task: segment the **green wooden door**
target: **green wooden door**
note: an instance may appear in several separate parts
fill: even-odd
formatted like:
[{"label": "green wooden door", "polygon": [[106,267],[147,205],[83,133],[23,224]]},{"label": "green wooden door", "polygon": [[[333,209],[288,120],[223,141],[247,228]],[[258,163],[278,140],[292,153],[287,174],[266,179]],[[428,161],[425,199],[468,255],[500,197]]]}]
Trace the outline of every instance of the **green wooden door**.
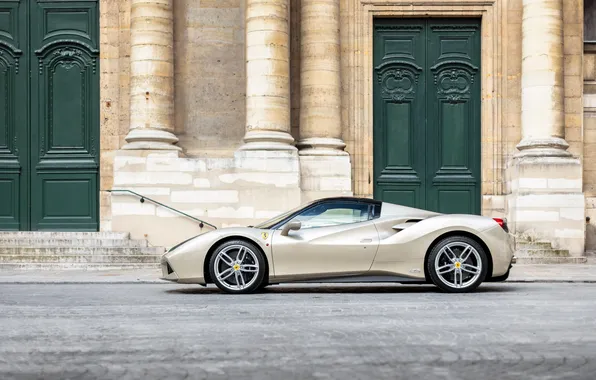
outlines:
[{"label": "green wooden door", "polygon": [[480,21],[475,19],[376,19],[374,29],[374,78],[373,85],[374,125],[373,129],[374,159],[374,197],[384,201],[446,213],[462,213],[481,214],[480,166]]},{"label": "green wooden door", "polygon": [[98,225],[99,114],[99,71],[98,59],[99,31],[98,0],[58,1],[26,0],[0,1],[0,230],[78,230],[97,231]]}]

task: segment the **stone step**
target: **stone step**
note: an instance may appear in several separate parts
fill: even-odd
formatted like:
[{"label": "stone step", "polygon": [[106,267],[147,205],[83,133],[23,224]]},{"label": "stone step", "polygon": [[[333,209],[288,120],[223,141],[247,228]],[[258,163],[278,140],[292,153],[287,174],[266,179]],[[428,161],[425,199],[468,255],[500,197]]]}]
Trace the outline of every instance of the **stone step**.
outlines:
[{"label": "stone step", "polygon": [[517,241],[516,244],[516,248],[519,249],[552,249],[552,245],[551,242],[543,241],[536,241],[532,242],[528,241]]},{"label": "stone step", "polygon": [[59,231],[0,231],[0,239],[129,239],[131,235],[127,232],[81,232]]},{"label": "stone step", "polygon": [[517,257],[516,265],[519,264],[583,264],[587,263],[587,257]]},{"label": "stone step", "polygon": [[545,249],[522,249],[515,252],[516,257],[569,257],[570,255],[569,250]]},{"label": "stone step", "polygon": [[90,270],[124,270],[147,269],[151,270],[160,268],[160,264],[154,263],[92,263],[50,263],[28,262],[23,262],[19,263],[0,263],[0,272],[4,271],[27,270]]},{"label": "stone step", "polygon": [[148,245],[147,240],[114,239],[100,239],[82,238],[78,239],[74,238],[4,238],[0,234],[0,247],[31,247],[35,248],[50,247],[75,247],[79,246],[90,247],[147,247]]},{"label": "stone step", "polygon": [[160,263],[161,257],[160,255],[120,255],[114,254],[112,255],[0,255],[0,263],[44,263],[53,264],[57,263],[66,264],[76,263],[111,264],[125,264],[148,263]]},{"label": "stone step", "polygon": [[162,247],[83,247],[79,246],[71,247],[43,247],[39,248],[33,247],[10,247],[0,246],[0,255],[28,255],[49,256],[72,255],[86,255],[90,256],[97,255],[156,255],[161,256],[165,251]]}]

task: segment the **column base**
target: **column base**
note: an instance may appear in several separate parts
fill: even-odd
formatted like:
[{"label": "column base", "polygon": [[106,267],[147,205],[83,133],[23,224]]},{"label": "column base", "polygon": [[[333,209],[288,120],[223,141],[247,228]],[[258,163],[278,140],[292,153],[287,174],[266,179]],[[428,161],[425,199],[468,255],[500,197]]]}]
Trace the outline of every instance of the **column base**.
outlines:
[{"label": "column base", "polygon": [[514,157],[534,156],[532,157],[572,157],[571,153],[567,151],[569,145],[564,139],[556,137],[549,137],[551,138],[533,139],[523,139],[517,146],[518,151]]},{"label": "column base", "polygon": [[127,144],[122,147],[123,150],[173,150],[182,151],[181,147],[174,145],[180,140],[172,133],[164,130],[148,129],[132,129],[126,137]]},{"label": "column base", "polygon": [[348,154],[342,155],[305,155],[299,154],[302,197],[302,202],[307,202],[320,198],[338,196],[353,196],[352,185],[350,156]]},{"label": "column base", "polygon": [[244,139],[245,144],[238,149],[241,151],[296,151],[297,149],[294,145],[294,139],[289,133],[280,131],[267,131],[258,130],[254,131],[248,131],[245,136]]},{"label": "column base", "polygon": [[578,257],[584,255],[585,229],[585,202],[582,186],[582,167],[579,159],[567,156],[539,156],[537,151],[532,154],[520,155],[513,158],[507,170],[510,193],[507,197],[507,214],[511,232],[516,236],[518,244],[531,241],[550,242],[555,250],[567,250],[571,256]]},{"label": "column base", "polygon": [[341,139],[333,138],[326,138],[315,137],[311,138],[306,138],[299,141],[297,145],[300,150],[299,153],[302,156],[350,156],[347,152],[343,151],[346,145]]}]

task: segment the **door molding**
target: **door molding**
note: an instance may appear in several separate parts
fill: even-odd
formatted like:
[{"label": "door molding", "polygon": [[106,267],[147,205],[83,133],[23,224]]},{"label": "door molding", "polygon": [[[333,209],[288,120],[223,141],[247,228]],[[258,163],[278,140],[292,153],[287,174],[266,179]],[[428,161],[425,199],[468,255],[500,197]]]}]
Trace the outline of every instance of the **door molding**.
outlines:
[{"label": "door molding", "polygon": [[356,196],[373,197],[373,82],[374,78],[373,55],[373,18],[378,17],[426,18],[435,17],[447,18],[468,17],[481,17],[481,139],[482,143],[481,154],[481,195],[503,195],[505,190],[504,168],[506,159],[502,128],[503,122],[507,118],[504,114],[503,99],[507,99],[507,76],[501,73],[507,73],[507,55],[504,47],[507,39],[506,14],[506,2],[499,0],[438,0],[413,2],[409,0],[349,0],[344,17],[347,21],[344,33],[348,53],[343,63],[344,78],[346,82],[343,103],[345,122],[347,126],[344,139],[354,162],[354,192]]}]

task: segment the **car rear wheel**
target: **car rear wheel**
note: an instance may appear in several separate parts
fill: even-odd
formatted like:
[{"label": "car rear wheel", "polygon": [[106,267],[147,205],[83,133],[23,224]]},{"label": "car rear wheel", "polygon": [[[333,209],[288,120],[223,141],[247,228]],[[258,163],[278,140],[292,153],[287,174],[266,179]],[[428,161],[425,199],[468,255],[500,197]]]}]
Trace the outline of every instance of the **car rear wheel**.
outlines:
[{"label": "car rear wheel", "polygon": [[265,258],[259,249],[253,244],[249,242],[241,240],[227,241],[218,247],[217,247],[209,262],[209,269],[211,278],[218,288],[228,293],[237,294],[244,294],[254,292],[261,288],[265,280]]},{"label": "car rear wheel", "polygon": [[434,284],[444,291],[452,293],[461,293],[475,290],[484,280],[486,276],[488,265],[488,261],[487,256],[483,248],[474,240],[465,236],[451,236],[439,241],[432,249],[426,264],[428,272]]}]

